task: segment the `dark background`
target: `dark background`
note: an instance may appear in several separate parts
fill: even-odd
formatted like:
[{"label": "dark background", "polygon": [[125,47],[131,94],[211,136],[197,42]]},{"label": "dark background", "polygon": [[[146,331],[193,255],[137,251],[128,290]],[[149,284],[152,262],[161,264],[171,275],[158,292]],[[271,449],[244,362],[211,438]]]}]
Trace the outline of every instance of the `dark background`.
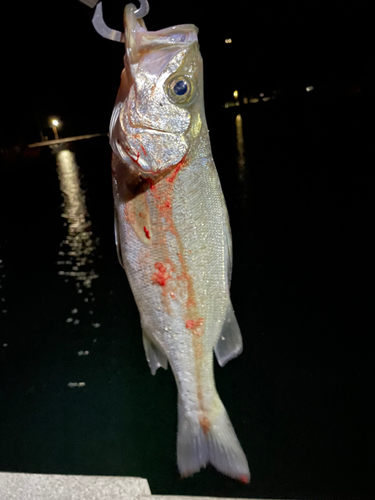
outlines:
[{"label": "dark background", "polygon": [[[255,2],[242,1],[220,5],[214,2],[155,0],[145,22],[150,31],[176,24],[193,23],[200,28],[199,38],[205,65],[206,107],[216,106],[227,100],[235,88],[246,93],[282,90],[293,92],[310,85],[331,89],[333,94],[344,86],[368,83],[374,75],[372,17],[365,1],[310,1],[306,0]],[[52,113],[60,116],[64,123],[64,135],[106,131],[112,105],[118,86],[124,50],[121,44],[102,39],[91,25],[92,10],[77,0],[56,1],[52,0],[36,0],[31,2],[7,2],[3,4],[1,37],[2,55],[2,82],[1,145],[13,141],[39,139],[39,130],[47,126],[47,117]],[[124,2],[117,0],[103,1],[104,18],[110,27],[121,31]],[[233,38],[233,44],[224,44],[224,38]]]},{"label": "dark background", "polygon": [[[370,338],[373,331],[373,142],[374,66],[372,41],[372,18],[365,2],[270,2],[259,4],[242,1],[220,7],[215,3],[152,1],[145,22],[150,31],[181,23],[196,23],[205,65],[205,103],[213,151],[230,214],[234,248],[232,299],[244,339],[244,353],[222,370],[216,366],[217,386],[253,470],[251,485],[243,486],[210,469],[185,480],[179,479],[175,460],[176,392],[171,370],[151,377],[143,355],[138,314],[127,281],[114,253],[110,167],[110,151],[106,137],[71,145],[79,167],[93,242],[93,263],[86,267],[96,275],[91,288],[78,293],[76,281],[60,277],[59,255],[66,237],[55,157],[48,148],[30,151],[25,145],[40,140],[40,132],[53,138],[47,117],[54,114],[62,120],[61,136],[106,132],[120,78],[124,48],[97,35],[91,25],[92,10],[76,1],[6,3],[2,16],[2,106],[0,116],[0,292],[2,313],[0,317],[0,470],[45,473],[129,475],[147,477],[153,493],[261,498],[368,499],[375,497],[370,481],[373,474],[372,363]],[[121,30],[123,2],[108,1],[103,6],[106,24]],[[260,92],[275,99],[243,106],[242,96],[259,96]],[[244,150],[239,152],[236,114],[241,114]],[[233,100],[233,90],[239,90],[241,106],[224,109],[223,104]],[[67,387],[70,381],[85,381],[85,387]],[[76,356],[81,349],[90,351],[88,356]],[[79,324],[67,323],[67,318],[79,318]]]}]

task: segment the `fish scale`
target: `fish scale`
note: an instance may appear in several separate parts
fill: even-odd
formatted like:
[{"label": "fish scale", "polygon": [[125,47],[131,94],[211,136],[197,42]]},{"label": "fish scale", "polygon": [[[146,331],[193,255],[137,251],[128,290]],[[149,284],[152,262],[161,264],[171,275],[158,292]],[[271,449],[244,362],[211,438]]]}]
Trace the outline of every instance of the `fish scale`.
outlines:
[{"label": "fish scale", "polygon": [[134,5],[130,4],[125,7],[125,64],[110,126],[110,140],[113,151],[112,164],[117,246],[120,262],[124,267],[140,313],[146,357],[153,375],[159,367],[167,368],[170,363],[177,384],[178,404],[177,463],[182,476],[188,476],[210,463],[224,474],[244,482],[251,480],[246,458],[215,386],[213,367],[213,351],[221,366],[242,352],[242,339],[229,296],[232,255],[229,219],[219,179],[213,159],[204,111],[203,90],[203,67],[197,41],[197,29],[192,25],[177,26],[154,32],[147,31],[144,22],[136,18]]}]

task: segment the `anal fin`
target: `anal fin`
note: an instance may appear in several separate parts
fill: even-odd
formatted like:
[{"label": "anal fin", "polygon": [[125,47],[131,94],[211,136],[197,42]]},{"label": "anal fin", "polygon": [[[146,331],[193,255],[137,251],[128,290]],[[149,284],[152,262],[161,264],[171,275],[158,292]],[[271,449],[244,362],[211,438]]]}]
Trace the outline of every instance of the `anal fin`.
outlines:
[{"label": "anal fin", "polygon": [[233,304],[229,303],[227,310],[225,319],[221,333],[214,350],[218,362],[220,366],[224,366],[227,362],[241,354],[243,347],[242,338],[239,326],[235,317],[232,305]]},{"label": "anal fin", "polygon": [[167,370],[168,366],[168,362],[167,357],[163,351],[154,344],[151,341],[145,332],[143,332],[143,343],[145,351],[146,358],[148,362],[152,375],[155,375],[158,368],[161,367]]}]

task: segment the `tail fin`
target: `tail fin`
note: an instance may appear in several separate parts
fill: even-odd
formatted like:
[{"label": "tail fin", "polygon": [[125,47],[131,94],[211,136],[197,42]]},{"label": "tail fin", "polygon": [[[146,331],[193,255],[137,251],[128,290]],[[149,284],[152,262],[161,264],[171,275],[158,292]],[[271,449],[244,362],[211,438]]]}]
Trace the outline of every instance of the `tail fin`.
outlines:
[{"label": "tail fin", "polygon": [[177,444],[177,460],[180,473],[182,477],[186,477],[198,471],[210,463],[219,471],[228,476],[245,483],[250,483],[250,473],[247,461],[224,406],[217,395],[220,406],[217,412],[217,404],[214,411],[208,412],[206,416],[199,418],[195,411],[193,415],[187,413],[180,400],[178,406],[178,412],[179,418]]}]

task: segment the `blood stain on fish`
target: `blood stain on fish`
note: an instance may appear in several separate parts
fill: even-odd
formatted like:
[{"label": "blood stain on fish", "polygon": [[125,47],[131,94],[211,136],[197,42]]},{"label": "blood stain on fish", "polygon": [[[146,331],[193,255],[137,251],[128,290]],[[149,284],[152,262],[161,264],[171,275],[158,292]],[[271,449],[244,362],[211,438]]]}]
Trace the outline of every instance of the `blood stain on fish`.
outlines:
[{"label": "blood stain on fish", "polygon": [[[147,238],[150,239],[150,232],[144,225],[143,229]],[[141,214],[140,215],[141,217]]]},{"label": "blood stain on fish", "polygon": [[[152,281],[162,287],[162,294],[164,307],[167,314],[172,314],[170,301],[180,295],[179,289],[184,283],[186,288],[185,312],[184,323],[189,325],[191,329],[195,363],[195,368],[197,384],[197,394],[200,410],[204,410],[204,403],[202,389],[202,373],[201,361],[203,354],[202,338],[204,331],[203,318],[199,318],[193,282],[184,254],[186,250],[182,244],[180,236],[174,224],[172,211],[174,194],[174,182],[181,171],[188,163],[186,154],[179,163],[175,165],[171,173],[157,181],[149,178],[144,180],[148,185],[157,210],[158,218],[155,222],[155,238],[152,244],[161,246],[164,255],[163,259],[164,263],[158,261],[155,265],[155,271],[151,277]],[[169,250],[166,238],[161,236],[162,232],[168,232],[175,237],[178,250],[177,255],[180,265],[179,273],[175,270],[169,255]],[[172,281],[178,285],[176,289],[171,290]],[[166,263],[170,269],[167,271]],[[143,194],[147,197],[147,191]],[[173,278],[170,273],[174,274]]]},{"label": "blood stain on fish", "polygon": [[132,157],[130,153],[130,147],[129,149],[127,146],[126,151],[128,155],[134,162],[135,163],[141,168],[141,166],[138,161],[140,156],[140,153],[138,152],[136,152],[137,156],[136,158]]},{"label": "blood stain on fish", "polygon": [[191,319],[187,321],[186,321],[185,325],[187,329],[194,329],[203,324],[204,320],[203,318],[200,318],[196,320]]},{"label": "blood stain on fish", "polygon": [[152,281],[157,284],[161,286],[165,286],[167,282],[167,280],[171,278],[170,274],[167,271],[167,269],[163,263],[159,262],[156,262],[154,266],[156,270],[152,276],[151,277]]},{"label": "blood stain on fish", "polygon": [[201,417],[199,417],[199,423],[202,429],[204,434],[206,435],[210,429],[210,423],[209,419],[205,416]]},{"label": "blood stain on fish", "polygon": [[177,175],[181,168],[183,168],[186,164],[186,154],[181,160],[175,167],[171,174],[167,179],[168,182],[173,183]]}]

